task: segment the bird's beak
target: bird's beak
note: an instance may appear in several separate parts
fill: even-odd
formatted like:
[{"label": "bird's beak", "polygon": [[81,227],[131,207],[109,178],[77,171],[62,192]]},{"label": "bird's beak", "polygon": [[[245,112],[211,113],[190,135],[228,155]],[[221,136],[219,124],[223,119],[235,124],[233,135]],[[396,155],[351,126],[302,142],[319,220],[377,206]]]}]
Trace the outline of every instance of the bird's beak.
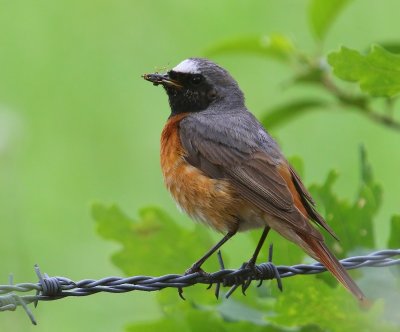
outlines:
[{"label": "bird's beak", "polygon": [[142,75],[143,78],[148,81],[154,83],[152,84],[157,85],[161,84],[164,86],[170,86],[178,88],[182,88],[182,84],[181,86],[176,80],[172,80],[169,76],[168,73],[164,74],[155,73],[151,74],[146,74]]}]

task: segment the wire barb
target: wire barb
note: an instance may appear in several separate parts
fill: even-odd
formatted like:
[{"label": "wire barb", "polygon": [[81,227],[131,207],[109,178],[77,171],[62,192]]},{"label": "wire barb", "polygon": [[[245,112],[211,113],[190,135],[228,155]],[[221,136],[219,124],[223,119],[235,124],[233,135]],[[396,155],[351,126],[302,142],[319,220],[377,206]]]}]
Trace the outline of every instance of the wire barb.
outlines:
[{"label": "wire barb", "polygon": [[[50,277],[46,274],[41,273],[39,267],[35,264],[35,271],[39,281],[35,283],[25,283],[13,284],[13,276],[10,276],[8,285],[0,285],[0,311],[14,311],[18,306],[22,306],[33,324],[36,325],[36,320],[27,305],[41,301],[50,301],[72,296],[87,296],[101,292],[116,293],[121,293],[133,291],[145,291],[149,292],[161,290],[165,288],[177,288],[181,297],[184,288],[197,284],[216,285],[215,296],[219,297],[221,285],[225,287],[230,286],[230,290],[224,296],[229,297],[238,287],[242,285],[242,293],[246,291],[252,281],[260,281],[276,279],[278,287],[282,291],[282,278],[290,277],[300,274],[317,274],[327,270],[322,264],[318,263],[308,265],[302,264],[291,266],[277,266],[272,263],[272,248],[270,246],[268,262],[250,267],[245,264],[237,270],[226,269],[220,251],[218,255],[220,270],[211,274],[198,272],[190,274],[170,274],[158,277],[144,276],[133,276],[125,278],[119,277],[108,277],[97,280],[87,279],[75,282],[65,277]],[[392,258],[400,255],[400,249],[376,251],[368,255],[351,257],[340,261],[346,270],[364,267],[385,267],[400,265],[400,258]],[[34,291],[37,295],[27,295],[21,296],[14,293],[20,293]]]},{"label": "wire barb", "polygon": [[[22,306],[28,316],[30,320],[33,325],[37,325],[36,319],[35,319],[33,314],[29,308],[27,306],[23,298],[12,292],[8,294],[3,296],[0,296],[0,311],[15,311],[18,305]],[[13,276],[11,273],[9,276],[9,285],[13,287]]]}]

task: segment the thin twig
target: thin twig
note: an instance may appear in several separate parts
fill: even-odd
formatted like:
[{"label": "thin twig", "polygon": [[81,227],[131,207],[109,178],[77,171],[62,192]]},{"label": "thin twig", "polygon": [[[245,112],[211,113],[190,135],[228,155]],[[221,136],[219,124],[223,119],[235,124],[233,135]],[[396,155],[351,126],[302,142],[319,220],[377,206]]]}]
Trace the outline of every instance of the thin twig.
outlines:
[{"label": "thin twig", "polygon": [[[348,94],[347,92],[342,90],[331,80],[330,76],[326,73],[327,74],[321,75],[321,85],[329,92],[342,104],[354,107],[357,110],[363,115],[375,122],[400,132],[400,122],[396,121],[392,116],[385,115],[378,112],[372,109],[367,98],[363,96],[356,96]],[[392,105],[389,107],[393,107],[393,102],[388,104]]]}]

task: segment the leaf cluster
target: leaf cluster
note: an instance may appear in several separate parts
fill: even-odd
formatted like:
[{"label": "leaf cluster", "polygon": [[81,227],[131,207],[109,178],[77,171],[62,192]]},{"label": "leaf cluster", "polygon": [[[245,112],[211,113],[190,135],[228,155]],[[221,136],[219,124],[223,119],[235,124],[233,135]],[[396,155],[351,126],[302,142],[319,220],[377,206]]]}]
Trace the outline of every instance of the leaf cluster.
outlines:
[{"label": "leaf cluster", "polygon": [[[236,54],[241,53],[257,55],[267,59],[275,60],[288,67],[293,74],[289,84],[284,85],[289,87],[310,85],[322,89],[324,93],[318,97],[306,96],[266,108],[262,120],[263,124],[269,129],[294,119],[312,110],[328,111],[340,109],[346,111],[354,111],[381,125],[400,131],[400,120],[396,119],[394,112],[397,99],[400,93],[400,43],[385,43],[368,45],[369,51],[365,54],[359,51],[343,46],[338,51],[328,52],[323,52],[323,44],[333,23],[342,10],[352,2],[352,0],[310,0],[308,10],[308,19],[310,31],[315,38],[316,51],[306,51],[299,49],[289,37],[282,34],[277,34],[241,37],[222,42],[212,47],[206,52],[206,56],[214,56],[224,54]],[[375,101],[384,99],[383,110],[374,109]]]}]

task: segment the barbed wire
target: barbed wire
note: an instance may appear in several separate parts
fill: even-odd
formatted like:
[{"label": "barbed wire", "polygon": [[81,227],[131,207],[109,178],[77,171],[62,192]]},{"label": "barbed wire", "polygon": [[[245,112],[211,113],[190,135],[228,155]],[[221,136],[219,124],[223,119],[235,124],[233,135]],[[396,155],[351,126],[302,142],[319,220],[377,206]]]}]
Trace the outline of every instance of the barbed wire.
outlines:
[{"label": "barbed wire", "polygon": [[[35,271],[39,281],[34,283],[23,283],[13,284],[12,275],[8,285],[0,285],[0,307],[0,311],[14,311],[18,306],[22,306],[33,324],[36,325],[36,321],[28,305],[34,302],[35,308],[39,301],[51,301],[73,296],[75,297],[92,295],[100,292],[115,293],[123,293],[133,291],[145,291],[150,292],[157,291],[167,288],[176,288],[183,299],[183,289],[196,284],[207,284],[209,289],[215,284],[215,294],[218,299],[220,292],[220,287],[231,287],[224,297],[229,297],[240,285],[244,294],[252,281],[259,281],[258,287],[265,280],[276,279],[278,288],[282,291],[282,283],[281,279],[298,275],[323,273],[326,269],[321,263],[309,264],[300,264],[292,266],[277,266],[272,263],[272,246],[270,246],[268,262],[253,266],[244,263],[239,269],[225,269],[223,260],[220,252],[218,252],[218,258],[221,270],[213,273],[197,272],[189,274],[170,274],[157,277],[149,276],[115,277],[106,277],[98,280],[86,279],[76,282],[64,277],[49,277],[46,273],[42,274],[39,267],[35,264]],[[391,258],[400,254],[400,249],[376,251],[368,255],[350,257],[339,261],[347,270],[365,267],[388,267],[400,264],[400,258],[395,259]],[[17,295],[16,292],[20,293],[34,291],[36,295]]]}]

